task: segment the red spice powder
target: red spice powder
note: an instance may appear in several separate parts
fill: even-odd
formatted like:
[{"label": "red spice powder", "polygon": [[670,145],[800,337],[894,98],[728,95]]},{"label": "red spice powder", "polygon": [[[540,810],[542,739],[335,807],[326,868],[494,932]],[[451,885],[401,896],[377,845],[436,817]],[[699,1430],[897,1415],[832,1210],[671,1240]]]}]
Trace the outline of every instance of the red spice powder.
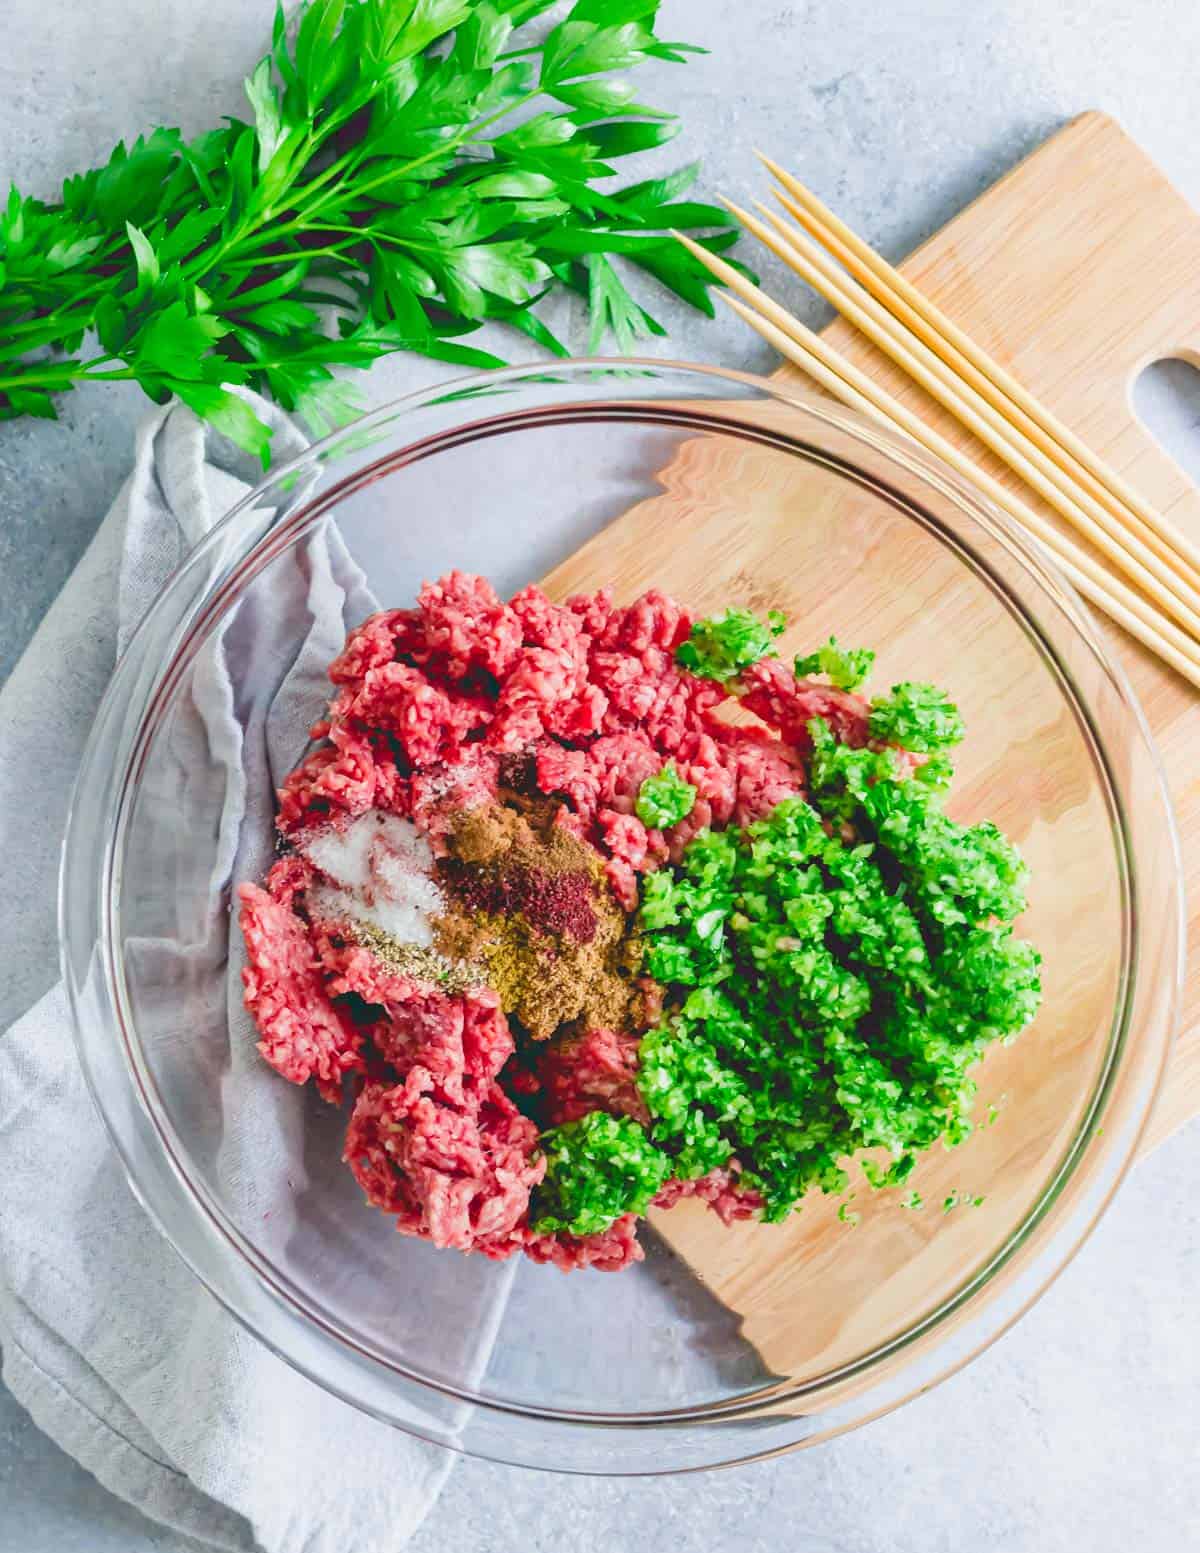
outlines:
[{"label": "red spice powder", "polygon": [[586,944],[593,941],[597,928],[594,878],[585,872],[555,873],[542,869],[519,866],[502,871],[479,867],[452,857],[440,861],[439,870],[446,885],[469,909],[493,915],[520,913],[535,929]]}]

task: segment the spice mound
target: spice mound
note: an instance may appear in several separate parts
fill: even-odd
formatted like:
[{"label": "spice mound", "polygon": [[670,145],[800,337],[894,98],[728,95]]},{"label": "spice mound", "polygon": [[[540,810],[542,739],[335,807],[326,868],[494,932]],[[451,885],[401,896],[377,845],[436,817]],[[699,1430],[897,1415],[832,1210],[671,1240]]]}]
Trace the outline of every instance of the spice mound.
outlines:
[{"label": "spice mound", "polygon": [[350,1109],[344,1157],[369,1202],[435,1246],[502,1259],[518,1253],[562,1269],[620,1270],[641,1258],[636,1227],[647,1211],[694,1197],[725,1220],[786,1217],[810,1190],[843,1191],[856,1161],[873,1187],[903,1182],[922,1149],[970,1135],[975,1065],[993,1041],[1012,1039],[1036,1014],[1039,956],[1012,928],[1024,905],[1025,869],[994,825],[961,826],[943,811],[962,720],[944,691],[908,681],[869,701],[860,691],[874,655],[829,643],[787,665],[777,655],[783,619],[734,609],[701,621],[657,590],[622,608],[604,591],[555,604],[533,587],[504,603],[483,579],[456,572],[422,589],[415,608],[381,612],[353,630],[329,671],[333,691],[316,746],[279,789],[280,856],[263,882],[240,887],[245,1001],[258,1026],[262,1056],[284,1077]]},{"label": "spice mound", "polygon": [[447,907],[437,924],[435,941],[448,959],[480,967],[483,979],[495,990],[504,1013],[515,1018],[533,1041],[547,1041],[562,1027],[579,1020],[586,1028],[623,1027],[630,1021],[638,992],[633,980],[640,963],[640,943],[608,887],[599,853],[558,822],[559,805],[508,807],[500,802],[459,814],[446,837],[448,853],[438,864],[438,877],[446,893]]}]

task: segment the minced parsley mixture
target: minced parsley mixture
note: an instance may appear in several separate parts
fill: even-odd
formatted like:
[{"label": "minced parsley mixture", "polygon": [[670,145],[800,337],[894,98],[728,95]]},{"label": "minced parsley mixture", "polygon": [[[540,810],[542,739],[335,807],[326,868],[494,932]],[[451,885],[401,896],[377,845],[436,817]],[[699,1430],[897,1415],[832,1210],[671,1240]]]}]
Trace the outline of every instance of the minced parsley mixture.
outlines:
[{"label": "minced parsley mixture", "polygon": [[[1040,1003],[1039,954],[1012,926],[1025,907],[1025,868],[1013,845],[988,821],[966,826],[945,813],[963,722],[942,690],[912,681],[867,699],[874,653],[829,642],[787,666],[776,655],[784,618],[734,609],[698,622],[657,592],[621,610],[603,593],[555,605],[532,588],[503,605],[482,579],[455,574],[423,591],[417,611],[390,611],[359,626],[336,663],[327,739],[280,790],[284,852],[265,885],[242,888],[246,992],[268,1062],[339,1103],[348,1077],[354,1098],[345,1155],[371,1202],[395,1215],[400,1229],[457,1249],[614,1270],[639,1258],[636,1225],[649,1208],[697,1196],[724,1218],[784,1219],[812,1188],[842,1194],[859,1172],[872,1187],[899,1186],[928,1147],[960,1144],[972,1130],[975,1067],[991,1043],[1010,1040],[1031,1022]],[[757,721],[734,724],[717,714],[737,700]]]},{"label": "minced parsley mixture", "polygon": [[[629,1162],[629,1207],[638,1199],[659,1155],[661,1175],[689,1179],[738,1160],[741,1182],[762,1194],[764,1219],[782,1219],[813,1184],[834,1193],[850,1184],[844,1162],[860,1150],[885,1148],[893,1158],[886,1170],[869,1161],[871,1185],[897,1185],[909,1175],[917,1153],[941,1139],[952,1145],[967,1137],[976,1087],[969,1072],[991,1042],[1018,1034],[1038,1010],[1038,953],[1010,925],[1024,907],[1024,869],[1013,847],[989,824],[963,828],[941,812],[941,782],[903,774],[894,753],[841,746],[815,721],[811,799],[788,798],[754,826],[702,832],[688,845],[679,866],[646,877],[640,918],[647,941],[645,967],[670,990],[667,1017],[641,1040],[637,1083],[653,1122],[640,1135],[602,1133],[586,1144],[597,1174],[597,1199],[612,1204],[610,1154],[618,1149]],[[586,1167],[572,1160],[570,1200],[587,1213]],[[928,737],[945,707],[937,707],[923,726]]]}]

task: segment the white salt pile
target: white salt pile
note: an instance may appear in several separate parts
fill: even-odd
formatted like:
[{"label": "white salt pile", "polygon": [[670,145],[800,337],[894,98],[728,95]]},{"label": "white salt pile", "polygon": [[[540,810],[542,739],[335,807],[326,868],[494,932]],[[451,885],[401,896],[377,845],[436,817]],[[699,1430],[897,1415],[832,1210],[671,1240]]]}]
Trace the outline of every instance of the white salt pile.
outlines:
[{"label": "white salt pile", "polygon": [[301,849],[326,880],[308,893],[313,914],[331,920],[349,919],[374,926],[398,943],[427,947],[433,942],[432,919],[443,911],[443,899],[433,876],[434,858],[426,838],[409,821],[375,808],[357,817],[344,830],[325,829],[303,842]]}]

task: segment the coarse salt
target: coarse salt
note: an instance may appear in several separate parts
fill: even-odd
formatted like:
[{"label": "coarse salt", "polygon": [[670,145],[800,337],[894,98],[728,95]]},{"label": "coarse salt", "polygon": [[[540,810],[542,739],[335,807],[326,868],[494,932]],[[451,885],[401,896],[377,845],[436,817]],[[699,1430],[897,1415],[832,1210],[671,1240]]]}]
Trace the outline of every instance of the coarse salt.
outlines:
[{"label": "coarse salt", "polygon": [[307,839],[301,849],[325,878],[309,892],[309,905],[314,915],[331,920],[347,919],[373,925],[398,943],[427,947],[433,943],[432,920],[443,910],[443,898],[433,877],[434,859],[429,843],[410,821],[373,808],[351,821],[344,829],[326,829]]}]

